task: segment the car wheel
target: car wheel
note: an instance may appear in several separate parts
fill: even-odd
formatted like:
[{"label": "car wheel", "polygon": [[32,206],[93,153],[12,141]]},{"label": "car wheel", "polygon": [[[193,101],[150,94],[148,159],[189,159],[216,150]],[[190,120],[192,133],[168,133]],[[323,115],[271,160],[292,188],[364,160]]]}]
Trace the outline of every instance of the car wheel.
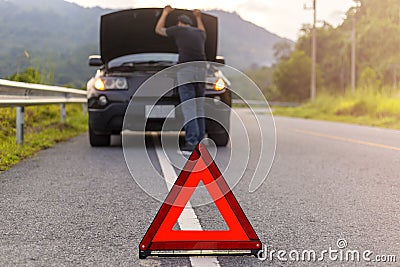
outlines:
[{"label": "car wheel", "polygon": [[209,133],[208,136],[211,140],[212,139],[217,146],[227,146],[227,145],[229,141],[229,133],[224,130],[223,133],[217,133],[219,134],[212,133],[214,134]]},{"label": "car wheel", "polygon": [[94,132],[89,125],[89,134],[90,144],[92,147],[96,147],[109,146],[110,144],[110,135],[99,135],[94,133]]}]

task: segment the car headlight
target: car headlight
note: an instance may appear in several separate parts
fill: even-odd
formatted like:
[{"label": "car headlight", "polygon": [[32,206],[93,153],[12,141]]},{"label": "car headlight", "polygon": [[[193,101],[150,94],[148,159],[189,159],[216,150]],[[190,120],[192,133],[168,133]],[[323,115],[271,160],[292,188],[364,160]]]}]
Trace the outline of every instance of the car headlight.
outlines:
[{"label": "car headlight", "polygon": [[214,86],[214,90],[216,91],[220,91],[225,89],[226,88],[226,84],[222,78],[220,78],[215,82]]},{"label": "car headlight", "polygon": [[109,90],[127,90],[128,88],[128,83],[126,78],[118,77],[103,77],[101,78],[96,78],[95,82],[94,83],[94,87],[95,89],[100,91]]}]

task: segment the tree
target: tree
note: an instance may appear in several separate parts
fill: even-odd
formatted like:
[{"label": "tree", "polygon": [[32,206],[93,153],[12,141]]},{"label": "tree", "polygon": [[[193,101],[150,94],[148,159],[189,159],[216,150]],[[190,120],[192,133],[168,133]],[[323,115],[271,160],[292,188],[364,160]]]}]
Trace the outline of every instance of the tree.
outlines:
[{"label": "tree", "polygon": [[277,62],[279,62],[283,60],[288,60],[293,50],[293,48],[292,44],[287,41],[283,40],[285,41],[277,42],[273,47],[274,53],[274,57]]},{"label": "tree", "polygon": [[[317,29],[318,40],[317,45],[317,63],[323,71],[321,73],[324,82],[323,82],[322,86],[333,91],[343,90],[350,78],[350,43],[349,34],[344,32],[339,29],[336,29],[328,23],[324,23],[323,26]],[[305,31],[304,34],[298,41],[296,45],[296,49],[305,52],[307,56],[311,56],[311,33]]]},{"label": "tree", "polygon": [[28,67],[24,72],[20,73],[16,73],[8,77],[6,77],[6,79],[14,81],[30,83],[34,83],[38,84],[42,82],[42,76],[40,72],[32,67]]},{"label": "tree", "polygon": [[[281,61],[277,66],[273,74],[273,80],[274,84],[279,91],[282,99],[289,101],[304,101],[310,97],[311,61],[310,57],[306,55],[304,51],[295,50],[292,54],[288,60]],[[321,73],[318,67],[317,70],[317,83],[321,82]]]},{"label": "tree", "polygon": [[[398,73],[396,66],[400,65],[400,53],[398,53],[398,49],[400,42],[400,0],[355,0],[362,6],[350,8],[346,14],[346,18],[340,26],[334,27],[326,23],[317,29],[318,33],[317,54],[317,64],[320,66],[323,83],[319,84],[330,92],[341,93],[349,86],[351,78],[351,35],[354,21],[356,23],[356,36],[357,58],[356,60],[357,76],[361,86],[366,86],[365,81],[371,86],[378,87],[388,85],[392,86],[397,85]],[[297,42],[295,48],[296,51],[303,51],[307,56],[311,57],[311,33],[307,24],[302,31],[302,35]],[[376,82],[372,82],[368,75],[372,75]],[[367,69],[373,67],[373,71]]]},{"label": "tree", "polygon": [[362,70],[358,83],[361,88],[371,88],[376,90],[380,88],[381,84],[381,80],[379,77],[378,73],[372,68],[368,66]]}]

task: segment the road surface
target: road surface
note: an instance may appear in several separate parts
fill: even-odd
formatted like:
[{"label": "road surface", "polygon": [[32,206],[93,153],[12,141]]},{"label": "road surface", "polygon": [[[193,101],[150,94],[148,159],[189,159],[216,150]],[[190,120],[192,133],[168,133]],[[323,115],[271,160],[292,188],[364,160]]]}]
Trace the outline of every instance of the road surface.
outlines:
[{"label": "road surface", "polygon": [[[310,262],[298,260],[294,251],[315,250],[318,257],[324,255],[324,261],[313,263],[317,266],[354,266],[354,262],[338,258],[329,259],[328,253],[323,254],[324,249],[338,250],[338,239],[340,246],[347,245],[342,251],[351,250],[370,251],[367,258],[375,260],[377,256],[397,256],[395,267],[400,263],[400,133],[396,131],[335,123],[286,118],[276,118],[277,136],[277,148],[275,161],[267,180],[254,194],[248,193],[249,178],[242,179],[233,191],[271,257],[262,262],[255,257],[167,258],[149,258],[139,261],[137,247],[161,204],[143,192],[130,175],[125,162],[119,139],[113,140],[114,146],[107,148],[90,148],[86,134],[40,153],[33,158],[25,160],[10,170],[0,174],[0,266],[75,266],[79,265],[100,266],[212,266],[311,266]],[[206,230],[224,226],[214,205],[193,208],[201,227]],[[159,172],[165,173],[157,151],[158,144],[149,147],[149,154]],[[217,164],[226,165],[226,154],[222,148],[217,157]],[[377,266],[377,262],[366,262],[360,259],[360,266]],[[143,175],[151,181],[153,174],[146,173],[144,166]],[[287,251],[286,255],[278,258],[277,250]],[[247,169],[256,168],[251,163]]]}]

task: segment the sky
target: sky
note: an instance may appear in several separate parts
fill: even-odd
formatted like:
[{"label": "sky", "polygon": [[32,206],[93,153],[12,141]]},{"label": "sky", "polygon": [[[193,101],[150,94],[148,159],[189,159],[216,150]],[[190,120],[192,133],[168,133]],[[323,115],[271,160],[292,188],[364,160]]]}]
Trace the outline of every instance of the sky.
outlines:
[{"label": "sky", "polygon": [[[196,8],[205,10],[210,9],[220,9],[232,12],[236,12],[244,19],[252,22],[276,34],[296,41],[299,35],[299,30],[304,23],[311,23],[313,18],[312,10],[305,10],[304,6],[312,7],[312,0],[217,0],[202,0],[198,1],[190,0],[66,0],[69,2],[73,2],[86,7],[90,7],[99,6],[105,8],[113,8],[117,9],[149,7],[162,7],[169,4],[173,7],[179,8],[192,9]],[[336,26],[344,19],[345,13],[353,4],[353,0],[317,0],[317,17],[318,21],[326,21]]]}]

